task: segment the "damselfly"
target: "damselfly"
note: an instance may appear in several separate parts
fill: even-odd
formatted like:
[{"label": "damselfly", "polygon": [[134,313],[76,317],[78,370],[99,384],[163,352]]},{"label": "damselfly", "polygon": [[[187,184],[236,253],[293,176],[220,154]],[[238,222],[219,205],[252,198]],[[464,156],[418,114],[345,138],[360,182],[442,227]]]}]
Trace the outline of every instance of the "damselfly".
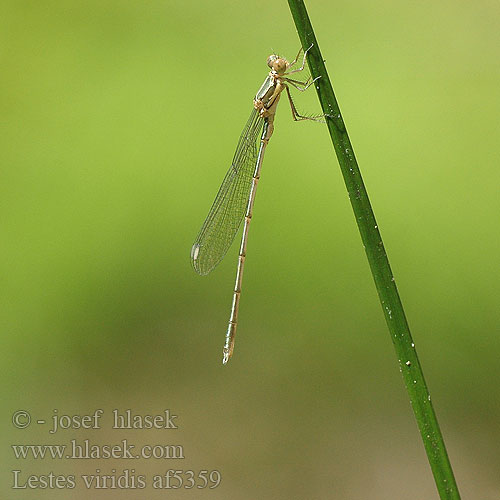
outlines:
[{"label": "damselfly", "polygon": [[191,254],[192,265],[198,274],[207,275],[221,261],[234,239],[243,219],[244,224],[239,254],[237,271],[230,317],[223,350],[223,361],[225,365],[233,353],[246,250],[249,227],[265,149],[273,132],[275,113],[282,91],[286,91],[294,120],[308,119],[317,120],[321,117],[308,117],[298,114],[290,93],[289,85],[303,92],[317,80],[310,77],[304,82],[290,78],[291,74],[300,72],[304,69],[307,53],[311,49],[312,45],[304,53],[301,67],[294,70],[290,70],[298,60],[302,49],[298,53],[296,58],[291,62],[274,54],[268,57],[267,64],[271,69],[267,77],[253,100],[253,110],[240,137],[231,166],[224,179],[208,215],[192,247]]}]

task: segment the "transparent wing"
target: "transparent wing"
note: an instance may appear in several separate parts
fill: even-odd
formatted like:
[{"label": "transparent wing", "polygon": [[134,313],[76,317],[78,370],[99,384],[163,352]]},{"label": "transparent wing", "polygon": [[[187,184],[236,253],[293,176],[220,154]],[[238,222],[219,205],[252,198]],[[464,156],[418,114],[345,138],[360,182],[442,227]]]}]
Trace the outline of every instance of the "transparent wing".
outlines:
[{"label": "transparent wing", "polygon": [[224,179],[208,215],[193,245],[191,252],[191,261],[196,272],[201,275],[206,275],[221,261],[233,241],[243,219],[246,211],[255,165],[257,159],[260,139],[264,123],[258,112],[254,108],[240,137],[232,163]]}]

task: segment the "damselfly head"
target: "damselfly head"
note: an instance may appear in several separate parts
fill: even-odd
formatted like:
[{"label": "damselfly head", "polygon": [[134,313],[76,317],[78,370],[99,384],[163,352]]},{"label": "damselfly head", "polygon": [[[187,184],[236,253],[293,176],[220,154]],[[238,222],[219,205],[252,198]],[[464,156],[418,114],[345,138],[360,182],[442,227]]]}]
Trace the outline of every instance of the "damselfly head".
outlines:
[{"label": "damselfly head", "polygon": [[277,55],[273,54],[268,57],[267,61],[267,65],[274,71],[278,74],[281,75],[285,73],[289,65],[286,59],[280,57]]}]

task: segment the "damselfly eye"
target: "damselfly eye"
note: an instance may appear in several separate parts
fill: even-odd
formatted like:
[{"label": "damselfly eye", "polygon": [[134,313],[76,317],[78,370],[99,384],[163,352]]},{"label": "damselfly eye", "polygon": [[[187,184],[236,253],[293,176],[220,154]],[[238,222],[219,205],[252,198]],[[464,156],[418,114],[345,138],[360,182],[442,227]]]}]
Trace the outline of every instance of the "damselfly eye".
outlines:
[{"label": "damselfly eye", "polygon": [[273,54],[268,57],[267,62],[268,67],[273,68],[274,61],[275,62],[278,58],[278,56],[274,54]]},{"label": "damselfly eye", "polygon": [[278,58],[272,62],[272,69],[276,71],[279,74],[284,74],[287,68],[287,61],[282,58]]}]

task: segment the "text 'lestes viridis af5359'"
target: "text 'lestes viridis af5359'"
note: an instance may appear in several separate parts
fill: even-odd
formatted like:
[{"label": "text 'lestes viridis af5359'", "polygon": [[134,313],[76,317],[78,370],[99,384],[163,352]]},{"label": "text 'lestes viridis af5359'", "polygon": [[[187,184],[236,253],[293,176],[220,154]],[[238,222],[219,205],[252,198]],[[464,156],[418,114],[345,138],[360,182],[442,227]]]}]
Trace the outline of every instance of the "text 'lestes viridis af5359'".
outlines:
[{"label": "text 'lestes viridis af5359'", "polygon": [[222,183],[214,202],[192,247],[191,254],[192,265],[198,274],[203,275],[210,273],[223,258],[235,237],[243,219],[244,224],[239,254],[237,271],[230,317],[223,350],[223,364],[227,363],[233,353],[243,273],[250,222],[265,149],[274,129],[273,123],[277,107],[282,91],[286,90],[294,120],[312,120],[321,121],[319,116],[310,117],[299,115],[290,94],[289,85],[303,92],[318,79],[311,80],[310,76],[304,83],[290,78],[291,74],[300,72],[304,69],[307,53],[312,46],[305,51],[301,67],[291,71],[300,56],[301,49],[294,60],[290,63],[285,59],[274,54],[268,57],[267,63],[271,70],[253,100],[253,110],[241,135],[230,167]]}]

